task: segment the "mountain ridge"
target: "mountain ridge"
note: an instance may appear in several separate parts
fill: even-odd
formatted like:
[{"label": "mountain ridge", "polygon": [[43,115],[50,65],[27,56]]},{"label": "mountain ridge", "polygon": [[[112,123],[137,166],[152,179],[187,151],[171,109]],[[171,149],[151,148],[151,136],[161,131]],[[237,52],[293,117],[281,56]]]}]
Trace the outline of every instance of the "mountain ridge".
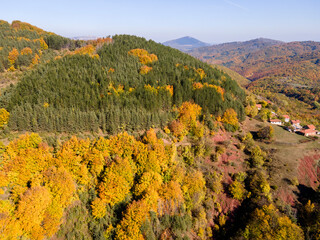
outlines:
[{"label": "mountain ridge", "polygon": [[[313,41],[305,41],[283,42],[275,40],[263,39],[255,39],[249,41],[228,43],[199,48],[189,51],[188,53],[202,60],[211,64],[218,64],[229,68],[249,79],[254,81],[269,76],[286,74],[284,76],[289,76],[297,74],[301,77],[305,77],[311,81],[318,81],[317,72],[320,72],[317,59],[319,59],[320,51],[320,43]],[[303,69],[310,69],[307,71],[301,69]]]}]

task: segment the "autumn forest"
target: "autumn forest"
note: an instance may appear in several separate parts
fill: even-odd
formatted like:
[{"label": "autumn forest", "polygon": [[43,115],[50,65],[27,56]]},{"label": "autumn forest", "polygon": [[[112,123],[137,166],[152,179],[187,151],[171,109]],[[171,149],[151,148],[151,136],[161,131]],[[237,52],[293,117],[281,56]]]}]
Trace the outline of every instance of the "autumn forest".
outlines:
[{"label": "autumn forest", "polygon": [[[0,239],[51,239],[55,240],[72,239],[133,239],[253,239],[320,239],[320,206],[318,166],[320,144],[317,137],[303,137],[269,123],[275,114],[284,122],[284,114],[300,117],[305,125],[313,123],[318,127],[318,120],[310,115],[294,114],[283,102],[284,96],[291,105],[289,97],[304,98],[301,102],[291,101],[298,106],[305,103],[319,110],[318,102],[319,88],[298,90],[284,87],[281,100],[268,97],[263,84],[270,80],[253,82],[245,89],[236,78],[234,72],[204,62],[178,50],[143,38],[129,35],[118,35],[92,40],[73,40],[20,21],[7,22],[0,20]],[[292,162],[285,162],[282,155],[289,156],[281,146],[295,147],[302,143],[309,155],[292,155]]]}]

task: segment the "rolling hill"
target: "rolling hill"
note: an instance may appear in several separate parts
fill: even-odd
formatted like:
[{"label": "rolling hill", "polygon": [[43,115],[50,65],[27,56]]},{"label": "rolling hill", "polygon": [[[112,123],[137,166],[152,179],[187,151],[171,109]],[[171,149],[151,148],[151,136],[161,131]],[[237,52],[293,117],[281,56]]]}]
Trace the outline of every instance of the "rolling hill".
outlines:
[{"label": "rolling hill", "polygon": [[220,65],[231,69],[246,78],[253,82],[245,86],[251,91],[257,94],[270,97],[274,93],[280,93],[308,104],[309,113],[300,115],[308,119],[313,115],[318,125],[320,121],[318,110],[320,107],[319,101],[320,97],[319,85],[320,87],[320,42],[304,41],[306,42],[291,42],[287,43],[266,39],[256,39],[250,41],[229,43],[200,48],[189,51],[189,53],[208,63]]},{"label": "rolling hill", "polygon": [[319,61],[320,53],[320,43],[308,41],[306,42],[292,42],[286,43],[268,39],[256,39],[252,41],[228,43],[195,49],[188,52],[192,55],[200,59],[209,63],[223,65],[237,72],[243,76],[253,81],[263,78],[276,76],[281,77],[299,77],[304,79],[308,85],[320,81],[319,75],[320,69]]},{"label": "rolling hill", "polygon": [[188,51],[192,55],[196,57],[214,64],[224,64],[225,62],[229,62],[235,59],[243,57],[249,54],[268,47],[276,45],[282,44],[283,42],[275,40],[263,38],[254,39],[249,41],[241,42],[232,42],[213,45],[212,46],[202,47]]}]

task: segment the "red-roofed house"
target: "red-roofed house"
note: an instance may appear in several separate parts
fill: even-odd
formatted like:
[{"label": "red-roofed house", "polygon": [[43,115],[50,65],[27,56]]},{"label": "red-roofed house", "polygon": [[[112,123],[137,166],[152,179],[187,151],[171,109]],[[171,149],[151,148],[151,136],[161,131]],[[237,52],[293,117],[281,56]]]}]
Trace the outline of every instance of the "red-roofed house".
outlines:
[{"label": "red-roofed house", "polygon": [[290,117],[287,115],[283,115],[283,117],[285,122],[289,122],[290,121]]},{"label": "red-roofed house", "polygon": [[301,133],[305,136],[313,136],[317,134],[317,131],[313,129],[303,129],[299,131],[301,132],[299,133]]},{"label": "red-roofed house", "polygon": [[260,110],[261,110],[262,106],[261,104],[256,104],[257,109]]},{"label": "red-roofed house", "polygon": [[312,125],[307,125],[307,129],[315,130],[317,128],[315,126],[311,124]]},{"label": "red-roofed house", "polygon": [[282,124],[281,120],[277,119],[271,119],[270,122],[272,124],[278,125],[282,125]]}]

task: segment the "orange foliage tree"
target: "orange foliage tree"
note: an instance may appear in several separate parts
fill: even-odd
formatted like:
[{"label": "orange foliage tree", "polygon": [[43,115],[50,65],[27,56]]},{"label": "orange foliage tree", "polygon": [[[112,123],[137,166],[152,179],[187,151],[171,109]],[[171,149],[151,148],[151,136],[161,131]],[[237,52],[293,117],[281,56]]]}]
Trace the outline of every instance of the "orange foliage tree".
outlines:
[{"label": "orange foliage tree", "polygon": [[108,37],[104,38],[98,38],[94,40],[90,40],[87,42],[97,48],[99,48],[104,44],[106,44],[104,43],[108,44],[112,43],[112,38]]},{"label": "orange foliage tree", "polygon": [[19,55],[19,51],[15,48],[14,48],[9,52],[8,59],[9,61],[12,66],[13,66]]},{"label": "orange foliage tree", "polygon": [[149,67],[145,65],[143,65],[140,69],[140,74],[144,75],[151,71],[152,69],[152,67]]},{"label": "orange foliage tree", "polygon": [[139,59],[140,63],[147,65],[156,61],[158,61],[158,59],[156,55],[154,54],[149,54],[147,50],[141,49],[133,49],[128,52],[129,55],[137,56]]},{"label": "orange foliage tree", "polygon": [[21,55],[31,55],[32,53],[32,49],[30,47],[26,47],[21,50]]},{"label": "orange foliage tree", "polygon": [[32,64],[34,65],[39,64],[39,62],[40,58],[38,54],[35,54],[35,55],[32,60]]},{"label": "orange foliage tree", "polygon": [[144,65],[140,68],[140,72],[143,76],[152,70],[152,67],[146,66],[154,62],[158,61],[158,59],[156,55],[154,54],[149,54],[147,50],[143,49],[133,49],[128,52],[129,55],[135,56],[139,58],[139,62]]}]

